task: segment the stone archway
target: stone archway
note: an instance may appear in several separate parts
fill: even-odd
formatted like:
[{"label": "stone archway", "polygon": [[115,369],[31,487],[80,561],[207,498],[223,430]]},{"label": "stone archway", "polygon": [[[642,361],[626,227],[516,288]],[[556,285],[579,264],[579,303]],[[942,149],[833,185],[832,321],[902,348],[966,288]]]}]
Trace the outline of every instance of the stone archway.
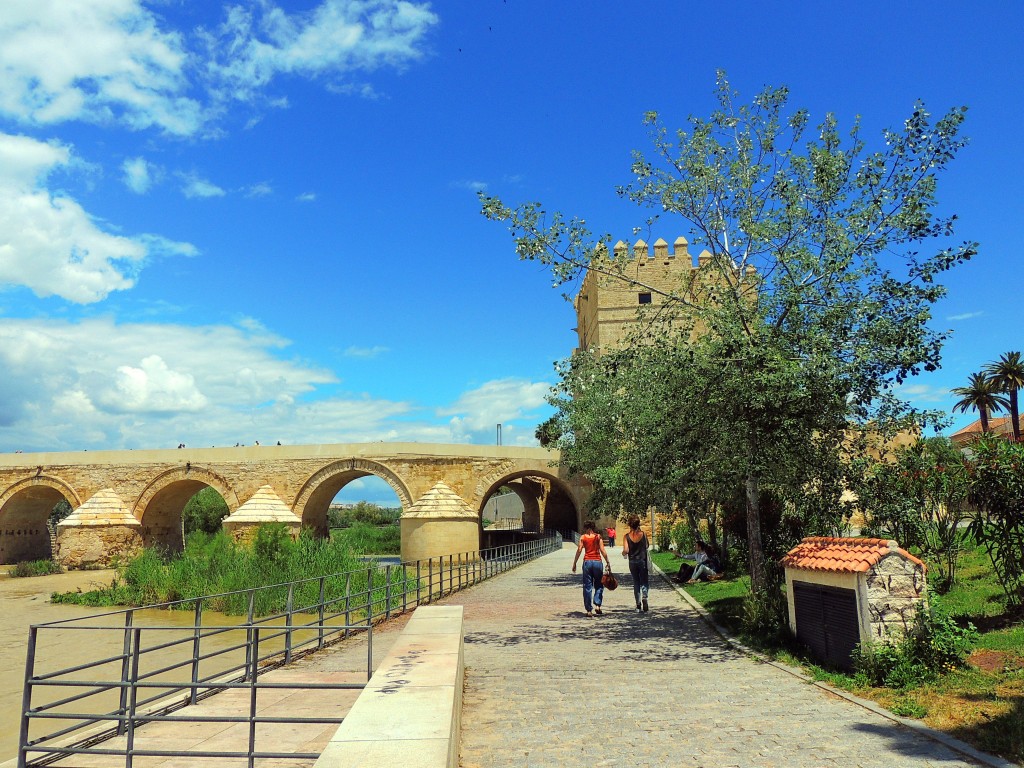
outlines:
[{"label": "stone archway", "polygon": [[13,484],[0,497],[0,564],[51,558],[53,554],[51,535],[47,522],[55,505],[64,499],[75,509],[82,503],[74,489],[59,479],[43,475],[36,475]]},{"label": "stone archway", "polygon": [[301,519],[303,527],[312,529],[319,535],[328,536],[327,515],[331,502],[340,490],[353,480],[370,475],[373,475],[385,481],[394,491],[403,509],[409,509],[412,505],[411,495],[402,479],[386,466],[380,463],[363,459],[349,459],[332,463],[319,470],[307,479],[297,495],[292,507],[295,514]]},{"label": "stone archway", "polygon": [[535,470],[525,470],[497,476],[498,472],[486,479],[485,490],[474,506],[481,511],[488,498],[502,486],[507,486],[519,494],[524,501],[524,528],[527,527],[527,516],[531,507],[527,503],[525,496],[531,492],[538,509],[538,518],[535,530],[578,530],[579,522],[579,510],[571,490],[565,482],[552,473]]},{"label": "stone archway", "polygon": [[238,509],[239,503],[235,492],[222,477],[204,468],[188,465],[164,472],[149,483],[131,508],[132,514],[140,521],[143,546],[156,546],[170,552],[180,552],[184,544],[182,521],[182,512],[187,502],[201,489],[208,486],[214,488],[224,500],[230,513]]}]

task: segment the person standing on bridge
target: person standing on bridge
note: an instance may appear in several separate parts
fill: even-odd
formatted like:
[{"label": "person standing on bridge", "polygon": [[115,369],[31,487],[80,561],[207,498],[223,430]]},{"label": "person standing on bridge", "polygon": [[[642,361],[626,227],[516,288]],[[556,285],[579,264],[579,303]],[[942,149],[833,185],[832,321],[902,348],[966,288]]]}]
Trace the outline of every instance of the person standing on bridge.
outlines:
[{"label": "person standing on bridge", "polygon": [[602,559],[607,566],[610,574],[611,568],[607,553],[602,536],[596,531],[595,522],[587,520],[584,525],[584,533],[580,539],[573,563],[572,572],[575,573],[581,552],[584,552],[583,572],[583,598],[587,617],[591,617],[595,613],[601,616],[604,591],[602,580],[603,574]]},{"label": "person standing on bridge", "polygon": [[640,518],[636,515],[631,515],[628,519],[629,530],[623,538],[623,545],[622,556],[628,558],[629,569],[632,577],[635,602],[637,611],[648,612],[649,572],[648,558],[649,543],[645,533],[640,528]]}]

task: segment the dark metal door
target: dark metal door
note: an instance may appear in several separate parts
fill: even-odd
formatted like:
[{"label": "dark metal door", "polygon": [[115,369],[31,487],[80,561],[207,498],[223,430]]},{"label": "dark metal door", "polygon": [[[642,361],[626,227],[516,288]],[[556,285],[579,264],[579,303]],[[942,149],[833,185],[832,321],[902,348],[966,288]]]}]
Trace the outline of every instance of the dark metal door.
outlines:
[{"label": "dark metal door", "polygon": [[842,669],[850,669],[852,665],[852,653],[859,641],[859,625],[855,590],[796,581],[792,581],[795,609],[797,638],[811,649],[812,653],[821,660]]}]

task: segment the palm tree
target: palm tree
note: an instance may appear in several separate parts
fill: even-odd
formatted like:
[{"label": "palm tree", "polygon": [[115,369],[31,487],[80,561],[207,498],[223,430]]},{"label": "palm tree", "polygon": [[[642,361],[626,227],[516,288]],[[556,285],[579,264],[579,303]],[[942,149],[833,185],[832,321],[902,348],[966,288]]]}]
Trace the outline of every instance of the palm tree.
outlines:
[{"label": "palm tree", "polygon": [[1018,389],[1024,388],[1024,361],[1020,352],[1012,351],[1002,355],[999,361],[986,366],[985,371],[998,387],[1009,394],[1009,405],[1014,442],[1020,442],[1021,436],[1018,409]]},{"label": "palm tree", "polygon": [[982,433],[987,433],[989,429],[989,414],[1005,409],[1009,406],[1009,401],[989,375],[984,372],[970,374],[968,386],[953,388],[952,393],[962,398],[953,406],[953,411],[965,412],[969,409],[978,409],[980,416]]}]

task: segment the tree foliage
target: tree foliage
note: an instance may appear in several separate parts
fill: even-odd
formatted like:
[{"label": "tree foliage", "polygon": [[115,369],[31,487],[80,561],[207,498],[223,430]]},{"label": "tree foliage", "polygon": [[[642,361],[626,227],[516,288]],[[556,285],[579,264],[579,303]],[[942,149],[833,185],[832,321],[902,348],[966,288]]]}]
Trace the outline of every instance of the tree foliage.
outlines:
[{"label": "tree foliage", "polygon": [[984,438],[973,446],[974,455],[970,475],[970,499],[977,507],[978,513],[971,525],[971,532],[988,551],[997,576],[1011,606],[1024,606],[1024,445],[1011,443],[997,438]]},{"label": "tree foliage", "polygon": [[895,460],[874,463],[855,487],[859,506],[866,518],[865,534],[895,539],[902,547],[916,550],[927,558],[939,572],[933,582],[940,592],[945,592],[956,581],[956,566],[964,541],[963,524],[971,517],[968,502],[970,487],[970,463],[948,438],[932,437],[896,451]]},{"label": "tree foliage", "polygon": [[[623,353],[633,364],[605,362],[583,352],[564,366],[558,404],[566,416],[561,446],[595,483],[598,505],[622,498],[655,501],[670,492],[678,499],[744,488],[751,585],[755,593],[768,590],[778,578],[762,550],[761,497],[766,488],[778,493],[792,511],[812,515],[831,502],[851,424],[882,431],[903,427],[909,417],[923,418],[895,395],[894,387],[919,371],[935,369],[944,335],[928,326],[931,305],[944,295],[939,274],[975,254],[975,243],[949,244],[955,218],[935,214],[937,177],[966,143],[958,134],[966,109],[953,109],[937,121],[918,103],[900,130],[885,130],[876,146],[862,138],[859,119],[845,132],[831,113],[813,127],[806,110],[787,111],[788,89],[768,87],[744,105],[720,72],[716,93],[718,106],[708,118],[690,117],[685,127],[670,133],[654,111],[644,117],[653,144],[650,153],[634,152],[632,181],[618,190],[621,196],[652,212],[644,224],[650,228],[660,216],[671,216],[688,228],[692,243],[709,251],[708,264],[685,283],[669,290],[631,279],[635,285],[658,296],[661,314],[670,321],[649,352],[636,348]],[[483,214],[510,227],[519,257],[549,265],[559,285],[589,270],[626,281],[624,258],[610,255],[611,235],[594,236],[583,219],[546,212],[538,202],[513,207],[482,194]],[[664,397],[672,409],[642,406]],[[639,408],[627,410],[619,398],[628,398]]]}]

